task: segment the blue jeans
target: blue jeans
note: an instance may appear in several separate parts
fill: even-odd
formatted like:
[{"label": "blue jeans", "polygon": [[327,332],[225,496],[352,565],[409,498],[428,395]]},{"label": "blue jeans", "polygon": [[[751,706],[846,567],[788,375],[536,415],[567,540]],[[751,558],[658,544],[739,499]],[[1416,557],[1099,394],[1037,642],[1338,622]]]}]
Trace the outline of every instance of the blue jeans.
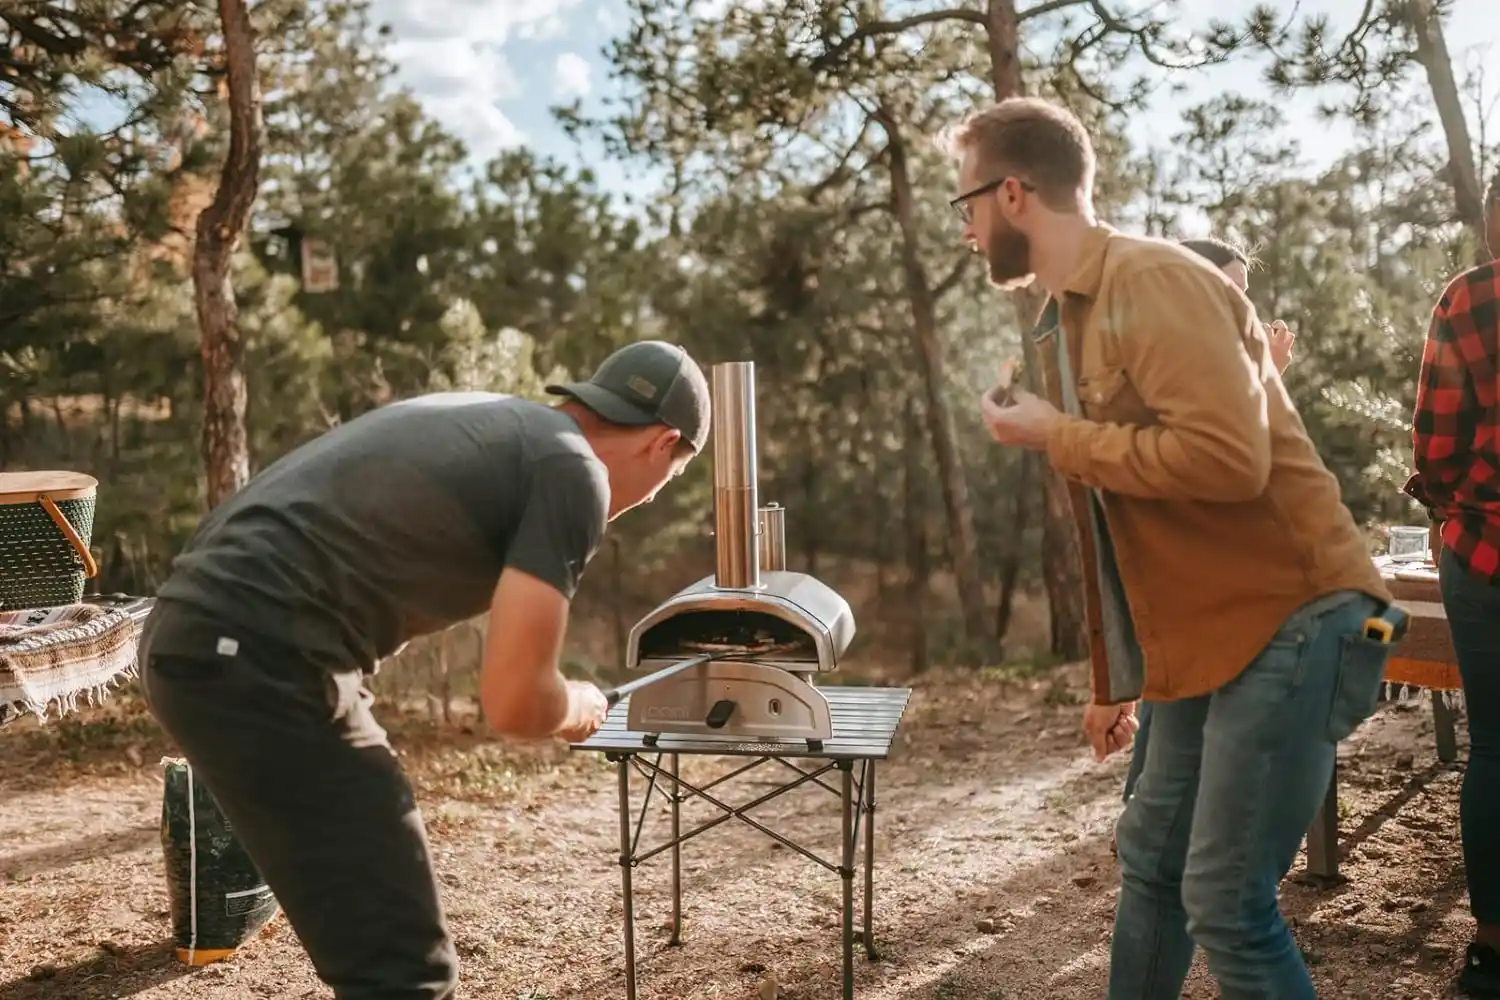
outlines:
[{"label": "blue jeans", "polygon": [[1362,623],[1381,606],[1363,594],[1343,593],[1319,599],[1291,616],[1257,658],[1234,680],[1206,696],[1151,705],[1151,730],[1140,778],[1117,826],[1122,885],[1113,934],[1108,1000],[1178,1000],[1196,947],[1202,947],[1223,1000],[1316,1000],[1306,966],[1278,910],[1277,893],[1330,782],[1336,745],[1374,711],[1389,647],[1362,637]]},{"label": "blue jeans", "polygon": [[1471,911],[1478,925],[1500,926],[1500,588],[1468,575],[1449,550],[1444,550],[1440,556],[1439,569],[1442,598],[1464,689],[1470,739],[1470,753],[1460,796],[1460,825]]},{"label": "blue jeans", "polygon": [[1151,703],[1141,699],[1137,704],[1138,729],[1131,747],[1131,759],[1124,785],[1122,797],[1124,801],[1128,802],[1138,781],[1145,762],[1151,722]]}]

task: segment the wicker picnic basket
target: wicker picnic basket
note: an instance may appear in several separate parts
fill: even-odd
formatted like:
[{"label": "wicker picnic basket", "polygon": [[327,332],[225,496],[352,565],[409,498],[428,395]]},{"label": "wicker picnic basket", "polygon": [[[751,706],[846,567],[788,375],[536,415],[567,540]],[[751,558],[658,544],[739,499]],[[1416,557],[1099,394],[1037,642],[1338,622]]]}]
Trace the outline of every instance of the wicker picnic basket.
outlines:
[{"label": "wicker picnic basket", "polygon": [[0,611],[78,603],[82,598],[86,580],[97,576],[98,568],[90,550],[96,502],[97,480],[85,474],[66,471],[0,473]]}]

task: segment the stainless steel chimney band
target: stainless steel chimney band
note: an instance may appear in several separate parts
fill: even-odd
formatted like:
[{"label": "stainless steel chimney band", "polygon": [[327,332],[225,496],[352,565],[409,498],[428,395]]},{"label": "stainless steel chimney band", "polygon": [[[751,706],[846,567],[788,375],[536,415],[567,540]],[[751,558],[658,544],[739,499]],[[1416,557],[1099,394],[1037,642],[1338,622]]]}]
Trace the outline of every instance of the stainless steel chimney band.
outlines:
[{"label": "stainless steel chimney band", "polygon": [[714,365],[711,372],[714,470],[716,585],[725,589],[752,589],[760,587],[760,565],[758,549],[758,458],[756,444],[755,378],[753,362],[728,362]]}]

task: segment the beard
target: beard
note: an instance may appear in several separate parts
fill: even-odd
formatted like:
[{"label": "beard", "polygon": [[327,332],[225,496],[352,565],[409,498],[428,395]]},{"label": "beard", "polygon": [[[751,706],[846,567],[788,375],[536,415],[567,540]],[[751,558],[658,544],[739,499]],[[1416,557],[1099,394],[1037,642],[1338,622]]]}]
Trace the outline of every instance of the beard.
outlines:
[{"label": "beard", "polygon": [[1012,290],[1029,286],[1033,279],[1029,238],[996,216],[985,253],[989,280],[992,285],[1003,290]]}]

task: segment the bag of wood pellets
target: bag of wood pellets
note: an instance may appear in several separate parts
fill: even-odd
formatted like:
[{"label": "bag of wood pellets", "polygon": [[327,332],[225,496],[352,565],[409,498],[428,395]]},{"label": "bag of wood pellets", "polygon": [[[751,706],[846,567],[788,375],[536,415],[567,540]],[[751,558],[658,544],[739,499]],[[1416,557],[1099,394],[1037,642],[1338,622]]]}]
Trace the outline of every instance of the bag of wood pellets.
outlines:
[{"label": "bag of wood pellets", "polygon": [[274,919],[280,907],[206,787],[195,780],[191,765],[181,758],[164,758],[164,793],[161,828],[176,956],[188,965],[203,965],[226,958]]}]

